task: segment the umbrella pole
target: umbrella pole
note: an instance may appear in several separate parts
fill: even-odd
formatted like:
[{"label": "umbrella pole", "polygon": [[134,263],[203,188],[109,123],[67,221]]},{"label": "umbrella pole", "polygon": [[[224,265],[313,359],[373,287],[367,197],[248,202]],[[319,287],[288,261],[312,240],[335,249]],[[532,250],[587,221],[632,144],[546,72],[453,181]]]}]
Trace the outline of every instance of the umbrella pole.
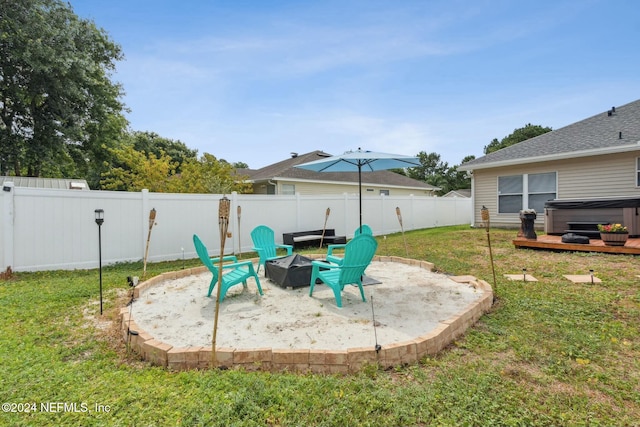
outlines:
[{"label": "umbrella pole", "polygon": [[358,164],[358,168],[359,188],[359,224],[360,234],[362,234],[362,205],[361,178],[361,166],[362,165]]},{"label": "umbrella pole", "polygon": [[240,226],[241,214],[241,207],[239,204],[237,207],[238,231],[238,242],[239,248],[238,246],[239,257],[242,258],[242,254],[241,249],[242,251],[241,240]]}]

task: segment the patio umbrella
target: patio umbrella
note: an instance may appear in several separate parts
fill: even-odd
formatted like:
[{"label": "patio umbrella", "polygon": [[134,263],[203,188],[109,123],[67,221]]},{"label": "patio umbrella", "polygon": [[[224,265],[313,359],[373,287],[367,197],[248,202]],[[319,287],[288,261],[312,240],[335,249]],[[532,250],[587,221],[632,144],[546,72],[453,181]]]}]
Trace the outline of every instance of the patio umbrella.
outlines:
[{"label": "patio umbrella", "polygon": [[367,151],[362,151],[360,148],[356,151],[350,151],[338,156],[333,156],[295,166],[295,167],[318,172],[358,172],[359,202],[359,222],[361,228],[362,226],[362,171],[377,171],[398,168],[413,167],[421,165],[419,158],[415,157],[400,155]]}]

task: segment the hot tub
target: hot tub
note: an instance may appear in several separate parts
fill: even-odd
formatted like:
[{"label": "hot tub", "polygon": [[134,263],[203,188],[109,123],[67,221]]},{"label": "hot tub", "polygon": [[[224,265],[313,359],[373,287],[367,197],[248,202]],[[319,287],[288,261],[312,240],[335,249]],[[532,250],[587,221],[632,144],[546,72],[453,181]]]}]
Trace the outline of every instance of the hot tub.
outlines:
[{"label": "hot tub", "polygon": [[569,223],[620,223],[628,227],[630,237],[640,236],[640,197],[608,197],[606,198],[578,199],[557,199],[545,202],[545,233],[552,235],[562,235],[572,228]]}]

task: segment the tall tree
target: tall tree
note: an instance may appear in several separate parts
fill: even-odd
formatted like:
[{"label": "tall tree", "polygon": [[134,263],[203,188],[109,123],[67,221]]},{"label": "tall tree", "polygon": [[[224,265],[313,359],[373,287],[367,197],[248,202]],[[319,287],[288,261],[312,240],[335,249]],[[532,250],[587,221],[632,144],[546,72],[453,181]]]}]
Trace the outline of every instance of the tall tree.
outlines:
[{"label": "tall tree", "polygon": [[[417,156],[420,160],[421,166],[411,168],[407,168],[408,176],[412,178],[440,188],[437,194],[442,195],[452,190],[463,189],[470,188],[470,179],[465,172],[458,171],[458,166],[449,167],[448,163],[441,161],[440,155],[436,153],[419,152]],[[474,156],[467,156],[462,161],[462,163],[475,159]]]},{"label": "tall tree", "polygon": [[196,160],[192,159],[186,162],[183,166],[182,172],[179,179],[174,180],[174,192],[227,194],[233,191],[241,193],[252,193],[252,187],[250,183],[246,182],[246,177],[237,174],[234,166],[222,159],[218,160],[214,155],[205,152],[200,159]]},{"label": "tall tree", "polygon": [[111,150],[115,160],[114,165],[102,174],[101,187],[108,190],[131,191],[141,191],[143,188],[153,192],[171,192],[171,187],[170,180],[175,174],[176,163],[168,156],[163,153],[157,158],[153,152],[148,154],[138,151],[131,145],[125,145]]},{"label": "tall tree", "polygon": [[515,144],[551,131],[553,129],[549,127],[543,127],[539,125],[533,125],[529,123],[523,127],[516,129],[509,135],[499,141],[495,137],[488,145],[484,147],[484,154],[486,155]]},{"label": "tall tree", "polygon": [[[122,116],[121,87],[110,80],[110,74],[114,69],[116,61],[122,58],[120,47],[111,41],[103,30],[98,29],[93,22],[78,18],[69,4],[58,0],[0,0],[0,173],[7,174],[37,176],[59,176],[74,174],[79,170],[88,170],[87,164],[93,161],[105,141],[105,127],[117,134],[127,124]],[[113,128],[117,124],[121,129]]]},{"label": "tall tree", "polygon": [[183,142],[162,137],[153,132],[145,132],[135,131],[130,135],[135,150],[149,154],[153,153],[158,159],[164,154],[171,158],[176,164],[176,173],[181,173],[182,164],[189,160],[193,160],[197,159],[197,150],[188,148]]},{"label": "tall tree", "polygon": [[425,182],[431,185],[440,187],[444,182],[444,177],[446,174],[449,167],[447,162],[443,162],[440,155],[434,152],[428,154],[422,150],[417,156],[421,164],[421,166],[412,167],[407,169],[407,175],[411,178]]}]

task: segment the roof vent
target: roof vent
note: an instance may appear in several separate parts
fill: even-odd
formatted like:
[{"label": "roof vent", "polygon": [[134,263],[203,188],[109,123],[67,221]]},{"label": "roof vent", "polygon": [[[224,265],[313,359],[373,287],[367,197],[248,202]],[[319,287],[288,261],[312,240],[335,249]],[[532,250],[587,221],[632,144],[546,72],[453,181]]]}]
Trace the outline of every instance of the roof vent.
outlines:
[{"label": "roof vent", "polygon": [[84,190],[86,187],[86,183],[82,182],[77,182],[71,181],[69,184],[69,189],[75,189]]},{"label": "roof vent", "polygon": [[622,139],[622,133],[620,130],[619,135],[619,139]]},{"label": "roof vent", "polygon": [[609,117],[613,116],[613,115],[615,112],[615,107],[612,107],[611,110],[608,111],[607,114]]},{"label": "roof vent", "polygon": [[290,155],[291,153],[291,158],[295,158],[298,157],[298,153],[296,152],[291,152]]}]

